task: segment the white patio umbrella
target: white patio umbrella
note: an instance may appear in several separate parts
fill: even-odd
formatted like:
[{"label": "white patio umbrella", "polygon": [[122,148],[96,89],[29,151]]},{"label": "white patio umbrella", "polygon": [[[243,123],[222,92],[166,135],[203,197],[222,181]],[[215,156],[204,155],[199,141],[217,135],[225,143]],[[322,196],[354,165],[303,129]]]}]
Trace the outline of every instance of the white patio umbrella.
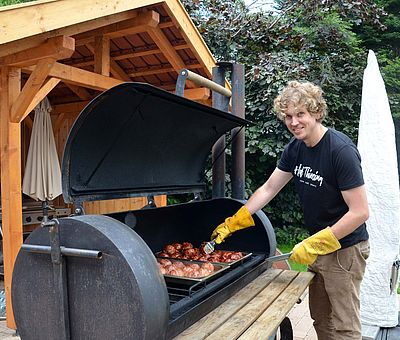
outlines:
[{"label": "white patio umbrella", "polygon": [[395,268],[393,265],[398,258],[400,243],[400,196],[396,146],[394,125],[384,83],[380,73],[376,57],[373,51],[369,51],[367,67],[364,71],[361,112],[359,127],[358,146],[362,159],[362,164],[368,200],[370,215],[367,226],[370,237],[371,254],[367,262],[366,272],[361,287],[361,319],[363,324],[382,327],[394,327],[398,324],[397,276],[391,288],[391,278]]},{"label": "white patio umbrella", "polygon": [[60,164],[58,158],[55,143],[50,116],[51,106],[46,96],[36,107],[32,131],[28,153],[22,188],[23,192],[32,198],[46,203],[43,207],[47,206],[47,200],[52,200],[62,193]]}]

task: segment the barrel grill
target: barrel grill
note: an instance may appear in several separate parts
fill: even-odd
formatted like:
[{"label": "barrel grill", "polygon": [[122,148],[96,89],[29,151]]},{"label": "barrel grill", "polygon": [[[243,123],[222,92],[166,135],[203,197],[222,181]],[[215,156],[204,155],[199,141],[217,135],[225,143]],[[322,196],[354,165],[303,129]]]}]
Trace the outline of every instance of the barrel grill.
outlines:
[{"label": "barrel grill", "polygon": [[226,265],[221,272],[199,280],[165,277],[161,274],[157,262],[157,255],[165,245],[177,242],[190,242],[197,246],[208,240],[214,227],[242,206],[244,201],[227,198],[204,200],[196,199],[188,203],[157,207],[152,204],[142,209],[106,215],[85,215],[82,206],[85,201],[142,196],[152,197],[159,194],[193,193],[197,199],[205,188],[204,173],[207,156],[217,139],[232,129],[246,124],[245,120],[172,94],[146,84],[136,83],[124,83],[105,92],[96,98],[83,110],[72,128],[65,147],[62,167],[64,200],[75,205],[77,214],[46,223],[30,234],[18,255],[14,268],[12,287],[12,302],[18,331],[22,339],[171,339],[215,308],[270,267],[265,258],[275,254],[276,243],[274,231],[266,215],[260,211],[254,215],[255,227],[236,233],[217,249],[245,252],[246,256],[232,265]]}]

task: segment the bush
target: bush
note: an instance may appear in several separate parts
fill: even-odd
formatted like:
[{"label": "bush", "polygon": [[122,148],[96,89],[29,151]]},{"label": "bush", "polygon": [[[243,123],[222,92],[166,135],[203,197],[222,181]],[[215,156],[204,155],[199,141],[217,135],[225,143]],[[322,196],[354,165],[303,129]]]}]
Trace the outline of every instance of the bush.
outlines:
[{"label": "bush", "polygon": [[309,236],[309,234],[305,229],[297,227],[292,226],[288,226],[288,227],[277,228],[275,229],[277,244],[282,245],[288,245],[293,246]]}]

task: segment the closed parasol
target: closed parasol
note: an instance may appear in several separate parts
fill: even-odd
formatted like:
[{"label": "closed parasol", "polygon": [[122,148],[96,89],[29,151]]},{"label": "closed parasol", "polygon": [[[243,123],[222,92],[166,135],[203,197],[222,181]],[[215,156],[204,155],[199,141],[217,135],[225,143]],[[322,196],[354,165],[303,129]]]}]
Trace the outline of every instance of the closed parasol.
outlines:
[{"label": "closed parasol", "polygon": [[47,201],[52,200],[62,193],[60,166],[56,149],[51,120],[50,116],[51,106],[46,96],[36,107],[33,126],[28,153],[23,182],[22,189],[24,193],[37,201],[39,200],[45,203],[43,207],[47,207]]},{"label": "closed parasol", "polygon": [[361,318],[363,324],[382,327],[394,327],[398,324],[397,277],[396,271],[400,242],[400,198],[398,168],[394,126],[384,82],[380,73],[376,57],[373,51],[369,51],[367,67],[364,71],[361,112],[359,127],[358,146],[362,159],[362,164],[369,206],[370,216],[367,222],[367,228],[370,235],[371,254],[367,261],[366,271],[361,288]]}]

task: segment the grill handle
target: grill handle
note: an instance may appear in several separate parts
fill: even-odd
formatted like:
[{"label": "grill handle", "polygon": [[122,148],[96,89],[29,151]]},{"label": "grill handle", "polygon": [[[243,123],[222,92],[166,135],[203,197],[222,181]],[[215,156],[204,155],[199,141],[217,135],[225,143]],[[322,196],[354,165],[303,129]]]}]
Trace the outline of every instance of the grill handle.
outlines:
[{"label": "grill handle", "polygon": [[[65,256],[84,257],[84,258],[101,259],[102,257],[102,252],[97,250],[91,250],[75,248],[70,248],[62,246],[60,246],[61,254]],[[51,247],[49,246],[36,245],[28,244],[23,244],[21,247],[22,250],[27,251],[32,253],[51,254]]]}]

